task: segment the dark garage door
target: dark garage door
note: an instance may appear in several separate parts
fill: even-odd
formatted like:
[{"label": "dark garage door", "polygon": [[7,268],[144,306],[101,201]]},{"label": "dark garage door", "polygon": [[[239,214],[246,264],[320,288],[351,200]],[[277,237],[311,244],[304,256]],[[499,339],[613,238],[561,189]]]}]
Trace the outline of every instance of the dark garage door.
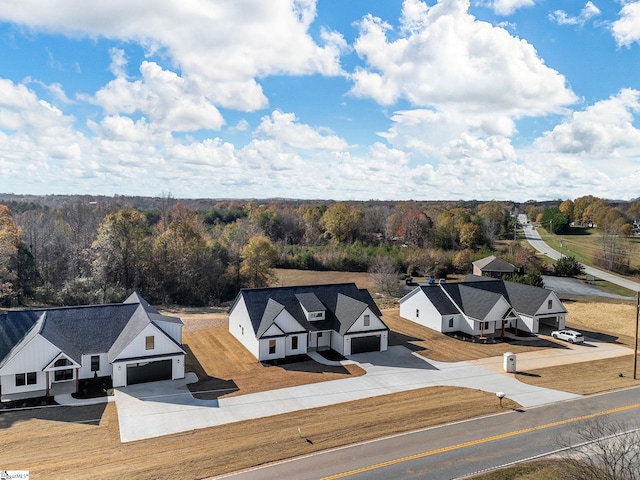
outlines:
[{"label": "dark garage door", "polygon": [[356,337],[351,339],[351,354],[365,353],[366,352],[380,351],[381,336],[368,336],[366,337]]},{"label": "dark garage door", "polygon": [[127,385],[129,385],[162,380],[170,380],[172,377],[172,360],[168,359],[149,363],[145,365],[137,366],[127,366]]}]

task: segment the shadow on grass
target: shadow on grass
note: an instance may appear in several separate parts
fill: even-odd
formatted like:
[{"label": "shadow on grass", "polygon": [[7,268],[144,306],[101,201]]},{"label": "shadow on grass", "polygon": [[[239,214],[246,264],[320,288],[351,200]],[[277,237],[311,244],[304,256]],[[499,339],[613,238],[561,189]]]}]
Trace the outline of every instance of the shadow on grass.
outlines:
[{"label": "shadow on grass", "polygon": [[412,342],[420,342],[424,340],[413,336],[405,335],[396,331],[390,330],[388,338],[388,346],[403,346],[413,352],[424,351],[429,350],[423,346],[417,345]]},{"label": "shadow on grass", "polygon": [[226,380],[209,376],[194,354],[187,344],[183,344],[183,347],[187,353],[185,360],[185,371],[195,373],[199,380],[196,382],[187,385],[194,398],[201,400],[215,400],[222,396],[239,391],[239,388],[233,380]]},{"label": "shadow on grass", "polygon": [[[6,429],[17,423],[32,420],[38,420],[62,422],[76,423],[84,425],[89,425],[98,426],[100,422],[107,405],[106,403],[86,406],[60,406],[47,400],[42,400],[42,405],[34,405],[36,402],[28,402],[32,406],[20,406],[20,401],[6,402],[1,405],[5,408],[0,409],[0,429]],[[42,428],[42,426],[34,426],[34,428]],[[40,397],[43,399],[48,397]]]},{"label": "shadow on grass", "polygon": [[287,371],[311,373],[331,373],[349,375],[350,373],[344,366],[333,366],[321,364],[313,360],[306,355],[297,355],[283,359],[279,359],[275,361],[267,361],[261,362],[263,366],[268,367],[277,366]]}]

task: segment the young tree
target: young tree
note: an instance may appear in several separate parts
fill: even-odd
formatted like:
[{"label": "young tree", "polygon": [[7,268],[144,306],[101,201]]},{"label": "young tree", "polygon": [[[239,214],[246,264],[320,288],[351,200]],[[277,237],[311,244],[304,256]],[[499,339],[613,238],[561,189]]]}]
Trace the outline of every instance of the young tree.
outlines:
[{"label": "young tree", "polygon": [[580,425],[575,433],[578,437],[578,441],[572,440],[564,436],[559,439],[560,446],[568,450],[567,454],[563,459],[564,468],[561,477],[568,480],[635,480],[640,479],[640,430],[636,424],[630,426],[618,421],[596,417]]},{"label": "young tree", "polygon": [[554,267],[554,271],[558,276],[569,277],[575,277],[581,274],[584,270],[584,266],[577,261],[574,256],[564,256],[556,261]]},{"label": "young tree", "polygon": [[392,260],[386,256],[377,256],[368,270],[381,293],[388,295],[396,295],[398,290],[398,270]]},{"label": "young tree", "polygon": [[242,251],[242,259],[241,272],[248,280],[249,286],[254,287],[261,287],[268,286],[274,276],[272,269],[275,264],[277,256],[277,251],[269,239],[263,235],[256,235],[251,238]]}]

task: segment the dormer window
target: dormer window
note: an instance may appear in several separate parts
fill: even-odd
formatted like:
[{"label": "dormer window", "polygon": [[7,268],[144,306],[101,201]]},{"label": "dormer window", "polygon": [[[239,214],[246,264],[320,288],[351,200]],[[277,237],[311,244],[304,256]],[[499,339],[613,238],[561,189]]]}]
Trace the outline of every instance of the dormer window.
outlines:
[{"label": "dormer window", "polygon": [[310,321],[319,320],[323,320],[325,317],[325,312],[319,311],[321,312],[310,312],[309,315],[309,319]]}]

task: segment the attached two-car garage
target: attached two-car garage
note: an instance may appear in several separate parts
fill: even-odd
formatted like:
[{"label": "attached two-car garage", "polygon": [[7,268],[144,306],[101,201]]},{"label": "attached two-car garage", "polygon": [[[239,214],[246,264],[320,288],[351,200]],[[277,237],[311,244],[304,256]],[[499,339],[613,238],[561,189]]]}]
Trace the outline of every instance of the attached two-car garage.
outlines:
[{"label": "attached two-car garage", "polygon": [[127,365],[127,385],[131,385],[135,384],[165,380],[172,380],[172,360],[170,359],[150,362],[131,364]]},{"label": "attached two-car garage", "polygon": [[377,352],[381,350],[381,335],[371,335],[369,336],[355,337],[351,338],[351,354],[354,354],[370,352]]}]

